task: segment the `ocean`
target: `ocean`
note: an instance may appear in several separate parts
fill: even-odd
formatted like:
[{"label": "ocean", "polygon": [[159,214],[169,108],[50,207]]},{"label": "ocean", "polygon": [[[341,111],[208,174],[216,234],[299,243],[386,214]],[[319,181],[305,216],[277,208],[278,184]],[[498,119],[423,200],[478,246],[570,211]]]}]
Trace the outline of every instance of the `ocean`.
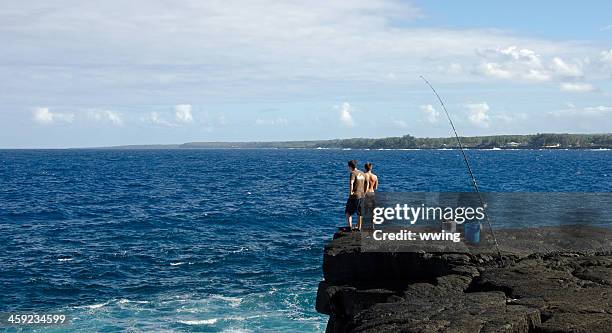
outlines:
[{"label": "ocean", "polygon": [[[314,310],[317,285],[322,278],[321,268],[323,248],[338,226],[344,226],[343,212],[348,184],[347,160],[371,161],[380,180],[380,191],[395,192],[471,191],[471,184],[462,158],[457,150],[376,150],[248,149],[242,150],[0,150],[0,312],[30,311],[64,313],[72,317],[70,325],[42,330],[55,332],[182,331],[217,332],[324,332],[327,318]],[[512,192],[610,192],[612,188],[612,151],[572,150],[468,150],[481,191]]]}]

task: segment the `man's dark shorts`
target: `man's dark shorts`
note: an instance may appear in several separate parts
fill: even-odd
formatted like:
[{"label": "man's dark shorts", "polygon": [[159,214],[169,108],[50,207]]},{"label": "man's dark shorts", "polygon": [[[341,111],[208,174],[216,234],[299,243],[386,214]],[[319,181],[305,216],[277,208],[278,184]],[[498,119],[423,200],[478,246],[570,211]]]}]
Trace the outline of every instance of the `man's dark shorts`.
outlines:
[{"label": "man's dark shorts", "polygon": [[363,207],[364,203],[364,198],[349,198],[347,201],[345,211],[346,214],[352,215],[356,213],[357,213],[358,216],[362,216]]}]

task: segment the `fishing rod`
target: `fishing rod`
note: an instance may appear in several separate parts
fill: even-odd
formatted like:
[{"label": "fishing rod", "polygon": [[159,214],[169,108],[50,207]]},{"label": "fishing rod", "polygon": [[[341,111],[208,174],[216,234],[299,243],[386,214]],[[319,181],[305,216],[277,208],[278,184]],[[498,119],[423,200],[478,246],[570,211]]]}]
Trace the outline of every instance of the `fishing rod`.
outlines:
[{"label": "fishing rod", "polygon": [[486,204],[483,199],[474,175],[468,158],[464,150],[463,145],[448,111],[442,99],[434,88],[428,80],[424,76],[420,75],[420,76],[431,89],[434,93],[441,105],[453,130],[461,152],[471,178],[472,184],[478,196],[480,203],[483,208],[483,212],[490,231],[493,238],[499,259],[503,266],[503,261],[500,249],[499,248],[498,242],[493,229],[488,215],[486,211]]}]

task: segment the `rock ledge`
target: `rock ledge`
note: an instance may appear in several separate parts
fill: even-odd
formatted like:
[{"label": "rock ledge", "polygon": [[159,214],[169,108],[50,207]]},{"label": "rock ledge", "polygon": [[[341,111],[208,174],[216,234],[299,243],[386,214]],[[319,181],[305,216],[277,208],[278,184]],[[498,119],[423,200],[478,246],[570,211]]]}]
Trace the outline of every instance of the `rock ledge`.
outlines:
[{"label": "rock ledge", "polygon": [[568,226],[536,228],[527,230],[502,230],[497,232],[504,264],[497,260],[497,252],[489,246],[466,247],[456,251],[415,251],[413,246],[409,251],[368,252],[363,250],[363,240],[372,236],[369,232],[336,233],[333,240],[325,247],[323,268],[324,280],[319,285],[316,303],[317,311],[330,316],[326,332],[566,332],[612,332],[612,229],[605,228]]}]

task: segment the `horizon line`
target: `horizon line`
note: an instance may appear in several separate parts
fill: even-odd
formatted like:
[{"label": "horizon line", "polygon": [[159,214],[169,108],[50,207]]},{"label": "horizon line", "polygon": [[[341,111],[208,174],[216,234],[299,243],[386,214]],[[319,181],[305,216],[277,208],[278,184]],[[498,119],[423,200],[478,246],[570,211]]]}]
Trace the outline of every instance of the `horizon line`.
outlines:
[{"label": "horizon line", "polygon": [[[284,140],[267,140],[259,141],[255,140],[247,141],[190,141],[179,143],[161,143],[139,144],[125,144],[101,146],[65,147],[25,147],[20,148],[10,147],[0,147],[0,150],[67,150],[90,149],[117,149],[134,147],[134,149],[149,147],[159,147],[160,149],[174,147],[191,144],[259,144],[288,143],[304,142],[305,143],[334,141],[339,140],[366,139],[378,140],[382,139],[403,137],[413,135],[407,134],[400,136],[393,136],[372,138],[366,137],[335,138],[329,139]],[[515,136],[554,135],[610,135],[612,132],[592,133],[576,133],[544,132],[542,133],[520,134],[502,134],[480,135],[467,136],[459,135],[460,138],[473,138],[492,137]],[[454,139],[454,136],[424,137],[416,137],[412,136],[416,139]],[[207,149],[205,148],[190,147],[194,149]],[[220,149],[218,148],[209,148],[212,149]]]}]

